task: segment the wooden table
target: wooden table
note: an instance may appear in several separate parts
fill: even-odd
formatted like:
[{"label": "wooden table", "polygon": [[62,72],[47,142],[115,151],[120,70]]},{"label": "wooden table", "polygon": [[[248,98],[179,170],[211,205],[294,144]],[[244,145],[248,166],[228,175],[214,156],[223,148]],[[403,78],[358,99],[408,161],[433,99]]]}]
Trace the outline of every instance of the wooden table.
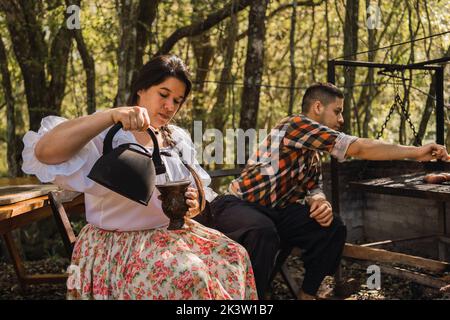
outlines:
[{"label": "wooden table", "polygon": [[[49,274],[27,275],[24,267],[17,247],[14,242],[12,235],[12,231],[53,215],[49,202],[47,194],[51,191],[55,191],[59,188],[54,185],[17,185],[0,187],[0,233],[6,245],[7,249],[12,261],[21,287],[29,284],[63,282],[68,278],[65,274]],[[81,193],[67,192],[64,195],[65,208],[71,212],[84,212],[84,198]]]}]

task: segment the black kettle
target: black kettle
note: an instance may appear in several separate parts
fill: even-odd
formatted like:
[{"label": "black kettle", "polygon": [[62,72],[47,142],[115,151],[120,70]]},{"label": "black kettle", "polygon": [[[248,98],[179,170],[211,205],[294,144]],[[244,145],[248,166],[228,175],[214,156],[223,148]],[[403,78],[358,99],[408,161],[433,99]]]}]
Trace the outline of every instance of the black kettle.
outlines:
[{"label": "black kettle", "polygon": [[[103,148],[103,154],[96,162],[88,175],[89,178],[107,188],[143,205],[147,205],[153,193],[155,186],[156,175],[165,173],[166,169],[161,159],[160,152],[156,136],[151,129],[146,129],[153,142],[153,154],[150,154],[148,150],[139,144],[133,143],[128,143],[122,144],[113,150],[112,145],[112,141],[115,134],[123,127],[120,122],[111,127],[105,138]],[[133,146],[140,148],[140,151],[132,147]]]}]

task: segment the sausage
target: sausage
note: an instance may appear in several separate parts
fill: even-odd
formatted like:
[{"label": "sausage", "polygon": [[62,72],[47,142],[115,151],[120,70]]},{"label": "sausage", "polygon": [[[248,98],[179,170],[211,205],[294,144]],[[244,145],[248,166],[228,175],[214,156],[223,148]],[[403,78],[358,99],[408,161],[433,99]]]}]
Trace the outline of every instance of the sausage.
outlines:
[{"label": "sausage", "polygon": [[[434,184],[439,184],[443,182],[450,181],[450,176],[450,174],[428,174],[423,178],[424,182]],[[447,180],[447,176],[449,179],[449,180]]]}]

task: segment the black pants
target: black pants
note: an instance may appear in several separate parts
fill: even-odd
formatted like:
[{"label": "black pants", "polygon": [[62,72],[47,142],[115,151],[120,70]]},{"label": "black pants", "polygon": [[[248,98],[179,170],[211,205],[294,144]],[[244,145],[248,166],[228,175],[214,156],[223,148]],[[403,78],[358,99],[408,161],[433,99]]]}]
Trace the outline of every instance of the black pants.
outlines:
[{"label": "black pants", "polygon": [[322,227],[313,219],[309,217],[309,207],[301,204],[292,204],[282,209],[273,209],[239,199],[231,195],[223,195],[218,197],[210,204],[211,214],[207,216],[197,216],[196,220],[207,226],[218,230],[245,247],[249,254],[253,266],[258,294],[260,298],[264,297],[274,265],[276,256],[281,244],[299,247],[303,250],[302,259],[304,263],[305,273],[302,288],[305,293],[315,295],[324,277],[335,273],[339,264],[346,238],[346,228],[336,215],[330,227]]}]

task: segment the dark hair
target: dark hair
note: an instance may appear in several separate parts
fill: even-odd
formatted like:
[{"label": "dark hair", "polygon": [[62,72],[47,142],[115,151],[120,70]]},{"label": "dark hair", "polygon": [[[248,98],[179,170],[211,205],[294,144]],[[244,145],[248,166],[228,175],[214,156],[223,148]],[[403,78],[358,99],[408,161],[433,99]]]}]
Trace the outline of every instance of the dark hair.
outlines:
[{"label": "dark hair", "polygon": [[183,99],[183,103],[191,91],[192,85],[188,69],[182,60],[178,57],[174,55],[162,55],[153,58],[146,63],[139,71],[131,87],[131,92],[126,104],[130,106],[137,104],[138,96],[138,91],[147,89],[152,86],[160,84],[170,77],[174,77],[184,83],[186,87],[185,93]]},{"label": "dark hair", "polygon": [[334,85],[330,83],[323,83],[317,82],[319,83],[315,83],[307,88],[303,97],[302,102],[302,112],[306,113],[309,112],[310,107],[314,101],[319,101],[325,106],[326,106],[333,102],[337,98],[344,98],[343,92]]},{"label": "dark hair", "polygon": [[[188,68],[180,58],[174,55],[160,55],[149,60],[139,71],[131,87],[131,92],[126,104],[130,106],[137,105],[138,99],[138,92],[141,90],[145,90],[153,86],[160,84],[170,77],[174,77],[184,83],[186,88],[180,107],[185,101],[191,90],[192,85]],[[172,138],[171,131],[167,125],[160,128],[166,143],[173,147],[175,143]]]}]

